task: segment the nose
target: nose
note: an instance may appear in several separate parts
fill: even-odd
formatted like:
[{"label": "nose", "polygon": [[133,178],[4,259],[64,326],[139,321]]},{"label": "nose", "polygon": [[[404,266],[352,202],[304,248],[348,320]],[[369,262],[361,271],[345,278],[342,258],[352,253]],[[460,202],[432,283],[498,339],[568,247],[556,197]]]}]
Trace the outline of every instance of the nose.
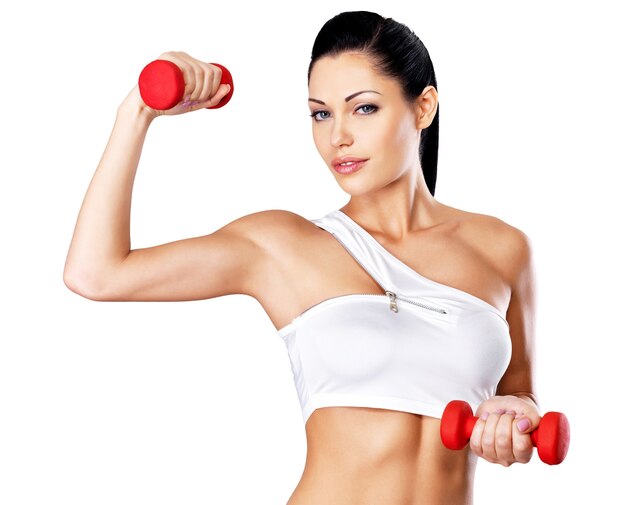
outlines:
[{"label": "nose", "polygon": [[333,126],[331,132],[331,136],[330,141],[331,145],[336,148],[343,145],[351,145],[353,141],[353,137],[346,125],[346,121],[334,119]]}]

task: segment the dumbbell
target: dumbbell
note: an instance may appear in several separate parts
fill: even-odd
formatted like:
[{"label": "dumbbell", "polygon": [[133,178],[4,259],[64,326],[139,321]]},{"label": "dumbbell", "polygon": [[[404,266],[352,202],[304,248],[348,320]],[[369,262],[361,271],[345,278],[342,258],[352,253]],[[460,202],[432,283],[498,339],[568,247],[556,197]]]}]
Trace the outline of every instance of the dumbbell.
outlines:
[{"label": "dumbbell", "polygon": [[[175,64],[168,60],[160,60],[158,59],[145,66],[140,74],[138,83],[140,94],[145,104],[156,110],[168,110],[180,102],[183,97],[185,84],[182,70]],[[209,63],[218,67],[222,70],[222,74],[220,84],[226,84],[230,85],[230,91],[222,98],[218,104],[207,108],[208,109],[216,109],[222,107],[231,99],[234,89],[232,77],[229,71],[223,65],[216,63]]]},{"label": "dumbbell", "polygon": [[[541,419],[537,428],[530,433],[532,443],[537,449],[538,455],[544,463],[552,465],[560,464],[564,459],[568,451],[570,436],[569,422],[564,414],[557,412],[547,412]],[[445,408],[441,419],[440,434],[442,442],[447,449],[458,450],[464,448],[469,441],[474,427],[478,417],[474,416],[471,407],[467,402],[460,400],[454,400],[449,402]]]}]

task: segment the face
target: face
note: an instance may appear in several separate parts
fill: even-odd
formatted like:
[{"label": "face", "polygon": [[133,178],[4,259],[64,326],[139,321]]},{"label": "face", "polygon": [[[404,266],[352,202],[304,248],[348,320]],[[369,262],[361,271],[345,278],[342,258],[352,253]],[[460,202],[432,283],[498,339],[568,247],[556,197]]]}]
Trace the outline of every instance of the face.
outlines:
[{"label": "face", "polygon": [[[313,66],[310,77],[308,103],[312,117],[312,130],[316,147],[337,181],[346,192],[352,195],[370,193],[385,186],[402,177],[415,180],[418,174],[418,164],[419,130],[429,125],[436,111],[436,90],[430,85],[412,108],[403,98],[401,86],[395,79],[384,77],[375,72],[369,59],[361,53],[344,53],[339,56],[320,58]],[[350,171],[349,167],[336,169],[333,165],[333,160],[344,155],[368,160]],[[426,95],[426,101],[421,100]]]}]

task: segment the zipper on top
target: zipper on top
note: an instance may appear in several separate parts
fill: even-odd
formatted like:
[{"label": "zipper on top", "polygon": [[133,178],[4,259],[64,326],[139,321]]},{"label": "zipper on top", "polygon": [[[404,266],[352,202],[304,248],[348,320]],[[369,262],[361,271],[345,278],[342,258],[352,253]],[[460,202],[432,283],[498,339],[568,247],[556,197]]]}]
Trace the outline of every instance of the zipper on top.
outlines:
[{"label": "zipper on top", "polygon": [[386,290],[385,294],[379,293],[352,293],[345,295],[340,295],[325,299],[309,307],[297,316],[298,318],[303,316],[306,313],[318,306],[331,300],[348,296],[364,296],[389,297],[390,301],[389,307],[391,311],[398,313],[398,307],[397,300],[401,300],[408,303],[415,305],[422,308],[443,314],[448,314],[448,312],[444,309],[427,305],[404,297],[398,297],[396,293]]},{"label": "zipper on top", "polygon": [[395,292],[385,289],[375,277],[352,252],[342,239],[333,233],[334,237],[338,240],[355,260],[385,292],[385,294],[376,294],[366,293],[360,295],[379,296],[388,296],[390,300],[390,304],[389,306],[390,310],[397,314],[398,311],[397,300],[402,300],[417,306],[443,314],[449,313],[445,309],[428,305],[403,297],[399,297]]}]

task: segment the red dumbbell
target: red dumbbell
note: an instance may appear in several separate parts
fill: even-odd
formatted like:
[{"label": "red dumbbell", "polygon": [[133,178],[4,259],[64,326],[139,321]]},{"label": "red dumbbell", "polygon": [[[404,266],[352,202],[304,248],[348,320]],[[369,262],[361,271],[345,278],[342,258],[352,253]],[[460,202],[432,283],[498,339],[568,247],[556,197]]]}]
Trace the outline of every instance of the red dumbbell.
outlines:
[{"label": "red dumbbell", "polygon": [[[560,464],[564,459],[568,451],[570,436],[569,422],[564,414],[557,412],[547,412],[541,419],[537,428],[530,433],[532,443],[537,449],[538,455],[544,463],[552,465]],[[474,416],[471,407],[467,402],[460,400],[453,400],[447,404],[441,419],[440,434],[442,442],[447,449],[458,450],[464,448],[469,441],[474,427],[478,417]]]},{"label": "red dumbbell", "polygon": [[[183,73],[177,65],[168,60],[158,60],[158,59],[145,66],[140,75],[138,84],[141,97],[146,105],[156,110],[167,110],[173,107],[180,102],[183,97],[185,85]],[[209,63],[218,67],[222,70],[222,74],[220,84],[230,84],[230,90],[220,101],[217,105],[206,108],[208,109],[216,109],[225,105],[231,99],[234,89],[232,77],[229,71],[223,65],[216,63]]]}]

